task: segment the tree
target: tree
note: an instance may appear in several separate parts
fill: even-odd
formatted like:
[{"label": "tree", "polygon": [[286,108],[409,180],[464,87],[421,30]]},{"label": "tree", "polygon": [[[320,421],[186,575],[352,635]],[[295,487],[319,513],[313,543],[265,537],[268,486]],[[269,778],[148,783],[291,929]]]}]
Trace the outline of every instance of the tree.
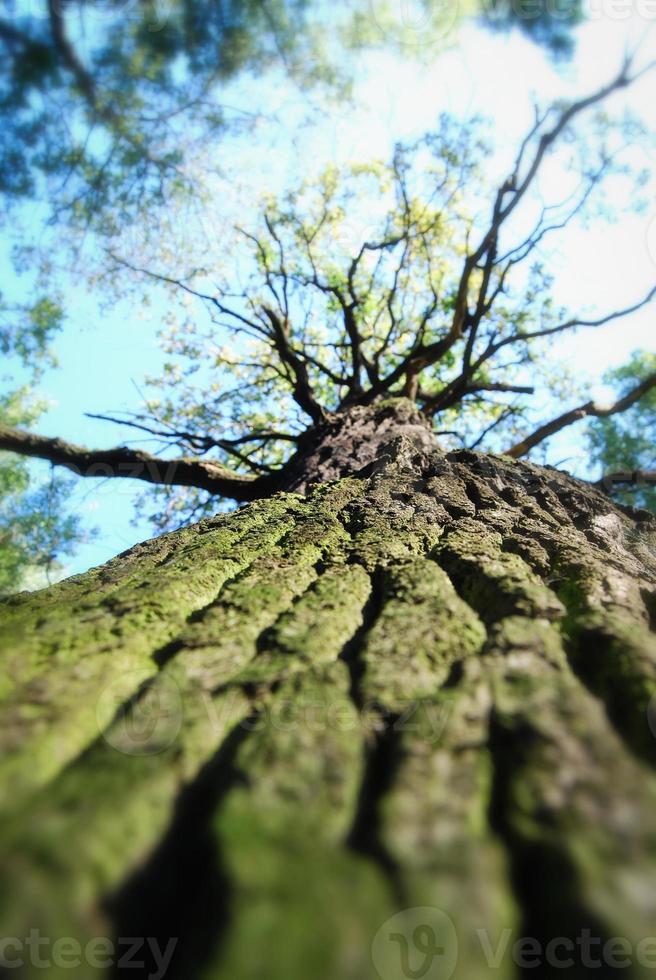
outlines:
[{"label": "tree", "polygon": [[[84,476],[136,478],[157,485],[189,488],[242,503],[340,475],[338,463],[319,466],[324,442],[334,443],[343,424],[349,426],[348,445],[356,438],[356,419],[368,426],[365,408],[390,397],[408,397],[441,434],[470,449],[485,445],[520,459],[551,436],[585,417],[610,417],[630,408],[655,387],[656,375],[649,370],[611,406],[587,401],[532,427],[529,406],[545,349],[538,344],[582,328],[592,330],[641,309],[656,295],[656,287],[625,308],[594,317],[569,313],[553,304],[550,275],[539,257],[542,242],[596,205],[602,180],[628,176],[623,154],[637,129],[631,118],[613,125],[606,114],[593,115],[608,97],[634,81],[628,62],[613,81],[587,98],[539,112],[504,182],[492,190],[480,167],[489,147],[460,123],[443,116],[438,130],[410,147],[398,146],[390,166],[356,167],[346,182],[331,168],[316,186],[302,187],[283,200],[267,202],[259,230],[235,229],[250,248],[252,261],[222,273],[210,255],[207,267],[196,265],[181,275],[135,266],[132,260],[112,254],[110,276],[125,268],[202,302],[210,313],[209,331],[185,322],[166,339],[172,357],[159,384],[166,397],[151,400],[146,411],[118,421],[185,452],[182,457],[166,458],[123,447],[98,452],[4,426],[0,435],[0,448],[48,460]],[[558,163],[575,171],[574,187],[564,201],[529,200],[537,176],[562,143],[567,154]],[[344,247],[344,216],[360,229],[352,254]],[[352,181],[368,184],[365,211],[368,236]],[[198,367],[208,359],[215,370],[205,388]],[[483,221],[476,214],[476,206],[493,200]],[[573,125],[591,117],[577,137]],[[628,193],[635,195],[636,182],[630,180]],[[218,344],[227,333],[230,345]]]},{"label": "tree", "polygon": [[[71,481],[51,472],[50,478],[44,481],[35,481],[27,459],[3,452],[0,456],[0,595],[6,595],[28,586],[37,587],[53,580],[62,573],[61,557],[72,554],[79,543],[87,537],[80,525],[79,517],[67,512],[66,500],[70,492]],[[45,408],[44,402],[35,396],[34,386],[40,378],[42,369],[53,358],[49,348],[53,334],[60,328],[61,310],[53,301],[42,297],[25,308],[3,302],[0,326],[0,348],[8,362],[15,361],[27,372],[29,380],[20,388],[0,397],[0,424],[10,426],[22,425],[29,426],[38,421]]]},{"label": "tree", "polygon": [[[80,526],[79,517],[68,513],[66,505],[72,481],[52,474],[50,479],[34,487],[30,477],[27,460],[3,453],[0,458],[0,595],[8,595],[28,586],[35,587],[51,582],[61,575],[63,569],[60,558],[74,553],[76,547],[86,536]],[[22,391],[0,399],[0,420],[4,423],[31,424],[40,414],[38,405],[27,405]]]},{"label": "tree", "polygon": [[[656,440],[656,400],[653,388],[647,384],[643,395],[621,414],[607,414],[595,419],[589,434],[590,447],[595,458],[604,469],[606,486],[612,489],[623,502],[656,511],[656,491],[653,486],[656,481],[654,447]],[[605,380],[614,386],[619,382],[621,394],[626,396],[632,390],[649,379],[656,365],[654,355],[648,352],[635,352],[627,365],[608,372]]]},{"label": "tree", "polygon": [[[364,174],[392,190],[392,210],[381,195],[382,236],[366,239],[344,266],[336,260],[329,229],[340,206],[330,174],[303,211],[273,203],[253,235],[253,277],[244,288],[200,292],[184,275],[171,285],[191,291],[234,331],[235,390],[192,413],[183,394],[177,415],[126,420],[191,453],[172,459],[122,447],[100,453],[10,427],[0,429],[0,447],[93,476],[129,477],[251,503],[138,546],[106,565],[39,594],[15,596],[3,603],[6,759],[0,767],[4,817],[6,936],[17,937],[8,959],[33,956],[20,939],[36,927],[45,941],[74,936],[89,976],[101,968],[92,937],[108,936],[99,959],[115,964],[127,936],[150,938],[138,950],[147,972],[166,976],[324,978],[439,976],[513,976],[536,959],[549,977],[569,958],[572,976],[628,956],[632,977],[647,976],[656,853],[654,753],[656,522],[650,513],[614,503],[602,488],[522,460],[538,443],[583,416],[614,417],[656,389],[656,374],[648,370],[609,407],[590,401],[539,425],[501,396],[530,397],[531,345],[579,326],[593,328],[649,301],[594,318],[563,314],[548,303],[542,270],[515,278],[545,237],[583,209],[614,162],[611,144],[585,151],[578,192],[559,210],[544,202],[531,225],[515,219],[548,155],[587,113],[637,77],[628,63],[614,81],[593,95],[537,116],[506,180],[495,190],[484,226],[469,216],[461,193],[476,181],[476,161],[444,126],[412,153],[400,147],[390,169]],[[513,436],[502,453],[441,446],[435,431],[471,400],[483,408],[485,436],[505,431]],[[203,411],[233,426],[226,434],[198,427]],[[67,973],[60,948],[49,957],[52,976]],[[281,430],[276,396],[289,422]]]}]

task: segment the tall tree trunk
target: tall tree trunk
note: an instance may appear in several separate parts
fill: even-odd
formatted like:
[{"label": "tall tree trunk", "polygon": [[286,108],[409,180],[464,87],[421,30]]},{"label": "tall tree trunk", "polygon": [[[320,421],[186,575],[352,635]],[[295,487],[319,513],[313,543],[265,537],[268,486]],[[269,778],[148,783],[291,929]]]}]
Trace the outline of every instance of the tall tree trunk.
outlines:
[{"label": "tall tree trunk", "polygon": [[[44,976],[25,940],[37,928],[50,977],[111,975],[286,980],[447,979],[607,975],[622,962],[624,977],[654,974],[656,917],[656,520],[615,506],[600,492],[555,470],[476,452],[441,452],[406,402],[362,410],[313,434],[288,473],[289,485],[308,494],[286,493],[137,546],[104,566],[37,594],[16,596],[2,605],[2,660],[3,936],[17,939],[2,955],[25,960],[24,976]],[[65,936],[81,944],[80,965],[71,966],[76,947],[52,945]],[[148,940],[131,953],[128,937]]]}]

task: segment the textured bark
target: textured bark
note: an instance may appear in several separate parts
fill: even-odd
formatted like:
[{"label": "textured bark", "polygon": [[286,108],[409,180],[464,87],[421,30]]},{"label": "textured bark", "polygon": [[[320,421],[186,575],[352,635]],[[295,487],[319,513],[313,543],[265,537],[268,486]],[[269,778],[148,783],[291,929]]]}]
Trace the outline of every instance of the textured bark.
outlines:
[{"label": "textured bark", "polygon": [[367,407],[356,405],[310,428],[303,436],[298,451],[281,472],[277,489],[305,493],[312,486],[341,478],[360,471],[367,465],[379,460],[392,440],[402,437],[418,448],[428,451],[437,449],[438,445],[429,423],[421,414],[413,402],[404,398],[391,398]]},{"label": "textured bark", "polygon": [[[298,468],[298,486],[319,483],[304,496],[288,492],[138,546],[104,566],[37,594],[18,596],[2,604],[2,907],[3,935],[23,937],[36,927],[48,937],[154,937],[179,939],[166,977],[290,980],[404,980],[397,942],[371,948],[380,927],[400,909],[436,907],[453,921],[458,953],[452,975],[434,964],[427,977],[520,977],[511,946],[522,937],[617,937],[635,946],[656,929],[656,735],[650,730],[650,703],[656,689],[656,522],[650,515],[616,507],[599,491],[554,470],[471,452],[433,449],[412,414],[402,407],[400,438],[389,423],[375,450],[348,454],[335,436],[332,457],[354,473],[325,484]],[[588,975],[577,957],[568,971],[543,965],[527,972],[536,977]],[[496,968],[486,962],[484,942],[495,950],[507,929],[512,930]],[[652,975],[634,959],[624,976]],[[71,976],[71,968],[51,966],[48,977]],[[84,978],[107,972],[86,965],[77,972]]]}]

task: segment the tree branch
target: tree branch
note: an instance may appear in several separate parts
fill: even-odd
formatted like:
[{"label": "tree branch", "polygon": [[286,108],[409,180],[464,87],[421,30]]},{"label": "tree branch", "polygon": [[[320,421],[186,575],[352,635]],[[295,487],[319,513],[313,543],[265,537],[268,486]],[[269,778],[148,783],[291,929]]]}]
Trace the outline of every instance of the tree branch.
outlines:
[{"label": "tree branch", "polygon": [[313,393],[306,364],[289,343],[288,334],[288,324],[282,321],[275,311],[266,306],[262,308],[271,325],[272,331],[272,341],[282,363],[290,368],[293,378],[293,396],[298,405],[307,413],[315,424],[325,420],[325,411],[316,400]]},{"label": "tree branch", "polygon": [[610,406],[604,406],[591,401],[585,403],[553,419],[549,422],[541,426],[530,435],[505,451],[506,455],[516,458],[524,456],[534,447],[559,431],[585,417],[606,417],[623,412],[634,404],[644,395],[656,386],[656,373],[649,376],[627,394]]},{"label": "tree branch", "polygon": [[[468,375],[476,330],[482,318],[489,313],[498,291],[493,292],[492,301],[487,295],[491,277],[498,260],[497,247],[501,231],[535,179],[546,153],[576,116],[606,99],[612,93],[629,85],[645,72],[630,77],[629,72],[631,64],[628,59],[614,80],[591,95],[573,102],[560,111],[552,127],[540,135],[534,153],[524,174],[520,174],[524,156],[531,139],[536,135],[547,117],[538,118],[529,135],[522,144],[512,172],[497,190],[488,227],[475,250],[466,255],[456,293],[453,317],[448,332],[438,341],[411,351],[406,359],[386,381],[388,385],[396,382],[398,375],[405,369],[412,369],[412,360],[420,357],[422,367],[430,366],[443,358],[469,329],[471,334],[464,356],[464,373]],[[472,273],[477,269],[482,270],[483,275],[473,312],[468,308]],[[545,230],[539,227],[537,237],[528,239],[521,247],[529,246],[522,259],[536,246]],[[598,174],[593,177],[593,184],[600,178]]]},{"label": "tree branch", "polygon": [[635,470],[631,471],[615,471],[604,475],[600,481],[595,485],[611,494],[613,488],[621,485],[637,488],[644,486],[656,485],[656,471],[652,470]]},{"label": "tree branch", "polygon": [[272,468],[251,460],[247,454],[237,448],[253,443],[264,445],[271,442],[278,441],[297,443],[298,438],[292,434],[266,430],[254,431],[236,438],[215,438],[211,436],[205,436],[186,430],[178,430],[173,426],[155,419],[162,428],[157,428],[146,424],[147,417],[136,415],[132,418],[123,419],[118,417],[94,413],[85,413],[86,417],[132,428],[145,432],[172,445],[178,445],[182,448],[189,447],[192,452],[203,454],[216,447],[233,456],[253,471],[270,472]]},{"label": "tree branch", "polygon": [[47,6],[52,38],[56,48],[64,63],[74,77],[78,88],[92,109],[103,118],[116,122],[116,118],[113,112],[106,107],[102,107],[99,103],[93,79],[78,57],[66,33],[62,5],[56,0],[48,0]]},{"label": "tree branch", "polygon": [[0,425],[0,449],[26,456],[45,459],[56,465],[63,466],[80,476],[102,478],[125,478],[141,480],[158,485],[189,486],[208,491],[214,495],[246,502],[268,495],[274,488],[275,480],[273,476],[250,477],[237,474],[213,462],[186,457],[173,460],[166,460],[142,451],[121,447],[104,450],[91,450],[58,439],[41,436],[27,431]]},{"label": "tree branch", "polygon": [[528,332],[515,333],[496,342],[491,341],[472,366],[473,371],[477,370],[500,350],[505,347],[517,343],[526,343],[532,340],[540,339],[580,327],[589,328],[600,327],[638,311],[651,302],[656,296],[656,285],[650,289],[645,297],[630,306],[610,313],[596,319],[585,319],[578,317],[573,317],[554,326]]},{"label": "tree branch", "polygon": [[426,414],[433,415],[452,407],[469,395],[483,391],[532,395],[535,390],[533,386],[499,382],[487,382],[472,380],[468,380],[468,374],[464,372],[453,380],[435,395],[429,396],[420,391],[418,396],[422,411]]}]

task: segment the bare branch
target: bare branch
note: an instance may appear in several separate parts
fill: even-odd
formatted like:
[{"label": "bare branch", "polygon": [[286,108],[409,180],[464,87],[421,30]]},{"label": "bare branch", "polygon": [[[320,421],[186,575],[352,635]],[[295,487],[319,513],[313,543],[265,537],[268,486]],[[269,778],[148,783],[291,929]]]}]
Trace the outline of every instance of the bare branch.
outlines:
[{"label": "bare branch", "polygon": [[142,451],[121,446],[106,450],[92,450],[69,443],[57,438],[45,437],[23,430],[0,425],[0,449],[26,456],[45,459],[56,465],[65,467],[80,476],[102,478],[124,478],[142,480],[153,484],[196,487],[216,495],[244,502],[255,500],[270,493],[275,485],[270,476],[253,477],[237,474],[214,462],[190,458],[166,460]]},{"label": "bare branch", "polygon": [[468,371],[464,371],[461,375],[454,379],[438,394],[431,396],[426,395],[420,391],[418,395],[422,410],[426,413],[433,415],[452,407],[457,404],[467,396],[483,391],[520,394],[533,394],[535,390],[533,386],[521,385],[503,382],[483,382],[469,379]]},{"label": "bare branch", "polygon": [[154,419],[163,429],[146,424],[148,417],[135,415],[131,418],[122,418],[94,413],[85,413],[86,417],[121,425],[141,431],[170,443],[182,446],[187,445],[194,451],[203,454],[217,447],[232,456],[254,471],[263,472],[271,472],[272,468],[252,460],[248,455],[237,448],[252,443],[262,446],[278,441],[297,443],[298,438],[290,433],[265,430],[255,430],[245,435],[234,438],[218,438],[208,435],[202,435],[186,430],[177,429],[167,423]]},{"label": "bare branch", "polygon": [[[453,317],[447,334],[439,341],[425,348],[411,352],[408,358],[420,356],[427,366],[435,363],[447,353],[469,328],[475,332],[482,317],[488,313],[492,305],[487,295],[491,275],[497,261],[497,248],[501,229],[524,197],[535,178],[547,152],[575,117],[603,101],[612,93],[629,85],[645,72],[633,77],[629,75],[630,62],[626,61],[615,79],[591,95],[573,102],[561,111],[552,127],[539,137],[535,151],[523,175],[520,172],[531,138],[535,137],[548,116],[536,117],[536,122],[520,149],[513,171],[498,189],[494,200],[490,222],[477,248],[466,255],[457,289]],[[475,269],[482,269],[483,276],[474,311],[470,312],[468,302],[472,274]],[[538,228],[520,248],[523,252],[528,244],[530,252],[551,227],[543,228],[541,222]],[[472,342],[465,354],[465,370],[471,353]],[[593,184],[599,179],[599,175],[594,175]]]},{"label": "bare branch", "polygon": [[[572,120],[588,109],[602,102],[611,94],[630,85],[643,75],[651,66],[632,77],[629,75],[630,61],[626,61],[617,76],[609,83],[590,95],[574,101],[560,113],[553,127],[541,135],[534,155],[524,176],[520,178],[517,165],[509,180],[514,192],[507,205],[503,207],[499,215],[502,222],[512,213],[532,183],[548,150],[557,140]],[[484,242],[481,246],[484,252]]]},{"label": "bare branch", "polygon": [[595,485],[609,493],[616,487],[627,486],[636,489],[648,485],[656,485],[656,471],[652,470],[631,470],[627,471],[616,471],[605,474]]},{"label": "bare branch", "polygon": [[476,450],[491,432],[502,423],[517,413],[517,408],[511,405],[505,407],[499,416],[481,431],[475,440],[471,444],[466,447],[470,450]]},{"label": "bare branch", "polygon": [[514,458],[520,458],[524,456],[534,447],[559,431],[585,417],[608,417],[625,411],[637,402],[644,395],[656,386],[656,373],[649,376],[627,394],[610,406],[606,406],[590,401],[560,415],[549,422],[539,427],[536,431],[504,452]]},{"label": "bare branch", "polygon": [[272,328],[272,341],[281,360],[290,370],[293,376],[292,386],[294,399],[301,408],[310,416],[315,423],[323,421],[325,417],[325,411],[316,400],[313,393],[306,364],[289,343],[287,321],[283,322],[274,310],[268,307],[263,307],[263,311],[269,320]]},{"label": "bare branch", "polygon": [[644,298],[628,307],[610,313],[596,319],[586,319],[573,317],[555,326],[533,331],[513,334],[499,341],[490,343],[473,365],[473,370],[480,368],[482,364],[504,347],[513,344],[547,337],[579,327],[601,327],[613,321],[638,311],[648,304],[656,295],[656,285],[649,292]]},{"label": "bare branch", "polygon": [[[271,308],[263,305],[261,312],[268,323],[268,327],[261,325],[221,302],[217,297],[195,290],[183,281],[136,266],[110,252],[110,256],[117,262],[131,270],[158,281],[173,285],[192,295],[213,305],[222,314],[233,318],[239,323],[270,341],[287,373],[287,379],[293,388],[293,396],[298,405],[310,416],[315,423],[321,421],[326,414],[314,397],[305,360],[291,345],[289,339],[289,323]],[[255,238],[244,232],[245,236],[253,240],[261,248],[261,243]],[[280,299],[272,283],[271,290],[276,300]],[[267,279],[270,280],[270,274],[267,270]]]}]

